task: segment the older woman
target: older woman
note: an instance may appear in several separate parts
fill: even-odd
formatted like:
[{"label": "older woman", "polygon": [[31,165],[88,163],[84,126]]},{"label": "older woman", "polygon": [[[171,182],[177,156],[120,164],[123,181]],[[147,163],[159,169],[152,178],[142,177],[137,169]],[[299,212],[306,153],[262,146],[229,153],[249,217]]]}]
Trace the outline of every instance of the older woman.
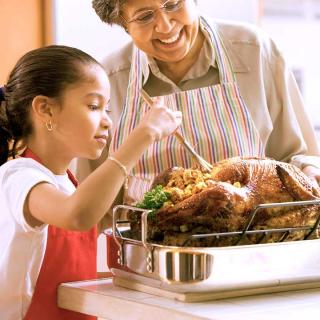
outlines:
[{"label": "older woman", "polygon": [[[314,132],[304,108],[296,83],[282,56],[273,42],[262,32],[255,27],[247,24],[212,20],[199,15],[194,0],[93,0],[93,7],[100,19],[109,24],[119,24],[131,37],[133,41],[109,57],[105,66],[111,82],[111,100],[114,124],[121,124],[115,127],[109,151],[114,152],[128,134],[132,131],[148,108],[141,96],[142,87],[151,97],[164,96],[167,104],[174,110],[181,110],[183,114],[182,134],[208,162],[215,162],[228,157],[239,156],[268,156],[281,161],[292,162],[301,168],[311,177],[320,181],[320,170],[319,151]],[[138,164],[130,174],[128,196],[137,201],[149,187],[155,175],[163,170],[173,166],[190,167],[193,160],[172,136],[150,147]],[[90,163],[90,170],[100,163]]]}]

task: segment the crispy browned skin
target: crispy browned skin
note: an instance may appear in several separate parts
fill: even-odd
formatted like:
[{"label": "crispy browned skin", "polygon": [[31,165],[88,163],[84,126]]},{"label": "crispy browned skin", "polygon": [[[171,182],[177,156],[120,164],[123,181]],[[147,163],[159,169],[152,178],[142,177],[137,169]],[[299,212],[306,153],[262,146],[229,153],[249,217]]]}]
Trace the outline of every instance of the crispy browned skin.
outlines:
[{"label": "crispy browned skin", "polygon": [[[193,187],[190,195],[180,195],[171,203],[159,209],[155,219],[150,221],[149,230],[150,239],[168,245],[181,245],[189,234],[237,231],[243,230],[251,213],[259,204],[319,199],[320,189],[314,186],[308,177],[303,174],[299,169],[292,165],[265,158],[236,158],[228,159],[215,164],[210,176],[200,183],[201,189]],[[259,211],[254,219],[252,229],[258,229],[288,227],[296,227],[315,223],[318,211],[317,206],[307,207],[278,207]],[[155,181],[169,190],[181,189],[189,187],[185,184],[184,168],[175,168],[161,174]],[[190,241],[194,246],[228,245],[234,244],[235,238],[224,238],[217,241],[211,238],[200,241]],[[140,228],[139,221],[136,217],[132,221],[132,229],[138,238]],[[302,232],[290,235],[289,239],[293,240],[303,237]],[[192,171],[188,170],[188,175],[199,178],[199,171]],[[258,237],[252,237],[247,241],[256,242]],[[270,237],[266,241],[276,241],[276,236]]]}]

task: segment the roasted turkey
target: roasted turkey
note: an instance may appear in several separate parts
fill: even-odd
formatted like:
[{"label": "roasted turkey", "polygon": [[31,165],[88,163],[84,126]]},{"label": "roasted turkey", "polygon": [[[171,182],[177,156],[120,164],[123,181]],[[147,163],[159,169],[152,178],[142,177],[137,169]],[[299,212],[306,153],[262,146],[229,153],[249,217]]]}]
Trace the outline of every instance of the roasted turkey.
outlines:
[{"label": "roasted turkey", "polygon": [[[164,190],[170,195],[170,199],[157,210],[155,216],[148,221],[148,235],[149,241],[166,245],[180,246],[186,244],[190,246],[222,246],[233,245],[239,241],[239,235],[224,237],[200,237],[200,239],[189,239],[189,235],[241,231],[245,228],[254,209],[260,204],[275,203],[320,199],[320,189],[303,172],[293,165],[266,158],[245,158],[237,157],[225,160],[215,164],[211,172],[205,172],[196,168],[187,169],[176,167],[161,173],[154,181],[153,186],[162,185]],[[316,205],[307,206],[281,206],[260,210],[256,214],[250,226],[250,230],[289,228],[315,225],[320,208]],[[242,244],[248,244],[279,241],[284,238],[284,232],[266,235],[256,234],[246,236],[241,240]],[[129,216],[132,235],[135,239],[140,239],[140,215],[136,212],[131,212]],[[310,230],[305,231],[295,231],[285,235],[286,241],[303,239]],[[316,229],[311,236],[311,238],[319,237]]]}]

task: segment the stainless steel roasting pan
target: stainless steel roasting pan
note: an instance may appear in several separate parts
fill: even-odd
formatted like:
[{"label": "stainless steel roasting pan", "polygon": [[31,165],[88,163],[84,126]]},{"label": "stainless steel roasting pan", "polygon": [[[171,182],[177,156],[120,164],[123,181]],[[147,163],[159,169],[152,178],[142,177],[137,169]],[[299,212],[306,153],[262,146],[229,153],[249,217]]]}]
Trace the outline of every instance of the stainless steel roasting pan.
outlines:
[{"label": "stainless steel roasting pan", "polygon": [[[263,204],[257,207],[252,214],[244,230],[231,233],[221,233],[206,235],[195,235],[194,237],[210,236],[217,238],[227,236],[239,237],[234,246],[224,247],[188,247],[187,243],[182,247],[165,246],[147,242],[147,218],[150,211],[126,206],[118,206],[113,209],[113,228],[105,231],[107,238],[107,262],[116,279],[132,281],[136,283],[169,291],[181,293],[231,292],[236,290],[240,292],[246,289],[266,288],[266,292],[289,290],[291,288],[320,287],[320,239],[309,240],[310,236],[319,231],[320,215],[320,200],[281,203]],[[299,228],[287,228],[267,230],[251,231],[250,225],[255,215],[260,209],[281,206],[306,206],[309,205],[319,205],[318,215],[319,217],[313,226],[303,226]],[[141,211],[142,239],[138,241],[130,238],[130,229],[121,226],[124,221],[119,220],[121,209]],[[241,245],[241,239],[253,233],[261,233],[261,244]],[[298,241],[285,241],[288,234],[298,230],[306,232],[304,240]],[[281,233],[283,237],[276,243],[262,243],[262,239],[270,233]]]}]

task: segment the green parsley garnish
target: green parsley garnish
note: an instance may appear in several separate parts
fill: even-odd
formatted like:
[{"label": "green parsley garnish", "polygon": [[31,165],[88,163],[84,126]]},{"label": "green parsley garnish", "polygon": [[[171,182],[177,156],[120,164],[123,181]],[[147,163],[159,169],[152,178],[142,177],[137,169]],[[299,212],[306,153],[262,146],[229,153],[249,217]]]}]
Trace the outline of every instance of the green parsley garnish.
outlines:
[{"label": "green parsley garnish", "polygon": [[170,199],[170,193],[164,191],[162,185],[157,185],[156,187],[145,193],[143,200],[135,205],[139,208],[153,210],[153,212],[148,216],[153,217],[155,216],[155,211],[160,208],[161,208],[164,203]]}]

